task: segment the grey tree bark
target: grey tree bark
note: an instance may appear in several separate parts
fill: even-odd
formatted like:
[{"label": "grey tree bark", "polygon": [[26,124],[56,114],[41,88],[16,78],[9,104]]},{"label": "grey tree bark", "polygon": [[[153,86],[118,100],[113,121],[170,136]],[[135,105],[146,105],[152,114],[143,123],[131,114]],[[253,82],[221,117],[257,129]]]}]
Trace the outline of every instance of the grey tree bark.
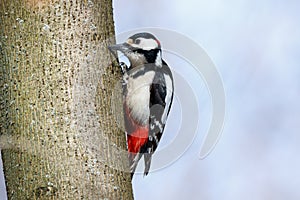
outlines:
[{"label": "grey tree bark", "polygon": [[127,169],[126,149],[125,136],[122,130],[121,106],[118,68],[111,63],[113,59],[107,49],[107,45],[114,43],[114,28],[111,0],[0,0],[0,104],[1,108],[0,121],[0,140],[8,197],[12,199],[133,199],[130,176]]}]

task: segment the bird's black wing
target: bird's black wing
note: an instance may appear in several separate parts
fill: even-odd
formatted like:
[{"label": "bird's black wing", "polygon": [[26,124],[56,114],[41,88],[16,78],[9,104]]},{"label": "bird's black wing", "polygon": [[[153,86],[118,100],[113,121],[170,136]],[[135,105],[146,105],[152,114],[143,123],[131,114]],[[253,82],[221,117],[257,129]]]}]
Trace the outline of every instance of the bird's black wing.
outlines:
[{"label": "bird's black wing", "polygon": [[[148,174],[150,168],[151,160],[152,155],[156,149],[161,138],[164,130],[165,124],[165,120],[163,115],[168,115],[171,105],[173,97],[173,80],[171,72],[167,65],[166,66],[165,62],[162,68],[157,69],[156,74],[150,87],[150,101],[149,106],[150,106],[149,129],[149,134],[148,141],[144,147],[143,151],[144,155],[145,165],[145,170],[144,175]],[[166,85],[170,83],[171,80],[171,85]]]}]

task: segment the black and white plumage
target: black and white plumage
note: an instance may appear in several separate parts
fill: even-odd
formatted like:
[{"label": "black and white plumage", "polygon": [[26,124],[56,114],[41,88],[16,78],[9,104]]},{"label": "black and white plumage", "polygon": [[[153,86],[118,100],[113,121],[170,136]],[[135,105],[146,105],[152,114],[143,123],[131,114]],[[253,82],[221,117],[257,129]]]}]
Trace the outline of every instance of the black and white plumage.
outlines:
[{"label": "black and white plumage", "polygon": [[111,46],[108,48],[116,55],[116,50],[121,52],[130,60],[130,67],[121,62],[120,66],[123,74],[123,105],[124,111],[125,129],[127,137],[127,146],[129,154],[129,158],[131,174],[133,176],[139,160],[144,155],[145,166],[144,175],[148,174],[150,168],[152,155],[155,151],[162,136],[167,118],[172,104],[174,87],[172,74],[170,69],[166,63],[162,60],[161,44],[151,33],[139,33],[132,36],[124,43]]}]

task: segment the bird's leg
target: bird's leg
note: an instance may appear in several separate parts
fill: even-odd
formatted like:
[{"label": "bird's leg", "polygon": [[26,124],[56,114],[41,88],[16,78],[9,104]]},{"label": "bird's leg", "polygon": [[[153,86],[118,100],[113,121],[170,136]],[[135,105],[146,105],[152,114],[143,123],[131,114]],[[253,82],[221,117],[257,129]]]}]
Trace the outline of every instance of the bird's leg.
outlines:
[{"label": "bird's leg", "polygon": [[127,63],[121,62],[120,61],[119,65],[121,69],[123,75],[124,74],[125,74],[129,68],[126,64]]}]

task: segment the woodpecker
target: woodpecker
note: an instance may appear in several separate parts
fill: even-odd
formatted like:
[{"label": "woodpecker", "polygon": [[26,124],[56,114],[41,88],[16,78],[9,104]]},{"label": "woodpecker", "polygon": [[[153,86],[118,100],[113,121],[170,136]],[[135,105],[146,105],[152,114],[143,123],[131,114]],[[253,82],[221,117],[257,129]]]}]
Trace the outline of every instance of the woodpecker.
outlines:
[{"label": "woodpecker", "polygon": [[128,59],[131,65],[127,66],[125,63],[120,63],[122,73],[123,99],[123,104],[125,127],[127,142],[128,155],[131,175],[132,178],[138,163],[142,156],[144,156],[145,167],[144,172],[144,176],[148,174],[150,168],[152,156],[156,149],[162,136],[165,126],[167,118],[169,114],[173,98],[174,86],[172,72],[166,63],[162,58],[161,44],[155,36],[149,33],[138,33],[128,38],[125,43],[109,46],[109,50],[117,57],[117,51],[122,52]]}]

